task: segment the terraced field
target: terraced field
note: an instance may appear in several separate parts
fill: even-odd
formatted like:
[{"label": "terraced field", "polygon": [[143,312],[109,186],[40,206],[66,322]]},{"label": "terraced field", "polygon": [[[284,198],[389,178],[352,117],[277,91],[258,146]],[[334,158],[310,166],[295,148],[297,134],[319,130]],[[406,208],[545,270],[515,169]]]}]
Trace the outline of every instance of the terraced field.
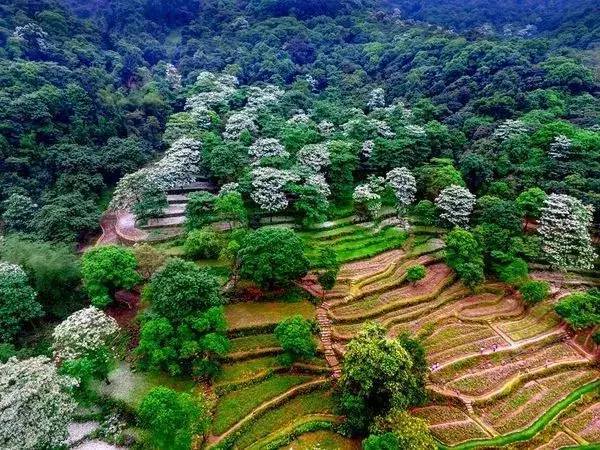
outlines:
[{"label": "terraced field", "polygon": [[[437,239],[411,238],[402,248],[383,252],[371,258],[345,264],[333,289],[321,294],[326,299],[321,306],[323,341],[329,341],[334,354],[332,360],[341,361],[347,343],[367,320],[379,321],[393,337],[405,331],[422,338],[427,350],[431,370],[428,387],[432,404],[415,409],[415,414],[429,421],[431,430],[442,446],[453,448],[479,448],[511,444],[523,449],[558,448],[563,445],[582,445],[600,441],[600,405],[597,394],[600,376],[596,358],[598,350],[590,338],[590,332],[577,334],[568,331],[553,311],[553,303],[558,296],[527,310],[517,292],[502,283],[487,283],[473,292],[464,287],[441,259],[442,242]],[[406,268],[418,263],[427,266],[427,277],[416,283],[405,282]],[[318,295],[319,286],[308,280],[304,285]]]},{"label": "terraced field", "polygon": [[284,318],[298,313],[312,319],[316,315],[314,306],[305,301],[293,302],[265,302],[232,304],[226,306],[226,315],[230,324],[231,342],[231,352],[213,386],[216,401],[208,448],[260,449],[277,448],[287,444],[291,436],[295,436],[296,430],[308,426],[315,430],[328,430],[341,419],[334,415],[331,397],[331,371],[322,357],[289,368],[281,365],[278,357],[282,351],[272,332],[275,325]]}]

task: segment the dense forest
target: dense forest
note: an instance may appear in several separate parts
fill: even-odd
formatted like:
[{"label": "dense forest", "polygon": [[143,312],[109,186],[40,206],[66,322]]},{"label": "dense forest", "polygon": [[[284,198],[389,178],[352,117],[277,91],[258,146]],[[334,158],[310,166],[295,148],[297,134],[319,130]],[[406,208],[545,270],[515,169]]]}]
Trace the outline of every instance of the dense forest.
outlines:
[{"label": "dense forest", "polygon": [[[482,448],[519,442],[525,450],[568,440],[595,445],[598,430],[568,424],[597,409],[600,308],[598,242],[600,225],[600,9],[594,0],[459,1],[405,0],[7,0],[0,4],[0,346],[0,449],[74,448],[89,439],[135,449],[272,448],[391,449]],[[519,412],[521,422],[501,422],[511,409]],[[564,423],[555,424],[561,405]]]}]

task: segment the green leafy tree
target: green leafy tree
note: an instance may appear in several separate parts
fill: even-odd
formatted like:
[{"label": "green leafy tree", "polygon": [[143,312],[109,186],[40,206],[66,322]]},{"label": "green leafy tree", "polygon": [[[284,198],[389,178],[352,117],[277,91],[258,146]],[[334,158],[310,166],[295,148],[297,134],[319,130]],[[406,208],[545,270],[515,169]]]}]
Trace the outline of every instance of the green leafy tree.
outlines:
[{"label": "green leafy tree", "polygon": [[329,207],[329,202],[323,193],[318,187],[311,185],[293,185],[290,189],[297,197],[293,204],[294,210],[299,214],[302,219],[302,223],[304,226],[308,226],[320,223],[326,220]]},{"label": "green leafy tree", "polygon": [[418,172],[418,180],[422,190],[424,191],[429,199],[433,199],[437,197],[442,190],[453,185],[464,187],[465,183],[460,172],[452,165],[452,161],[447,159],[433,159],[432,162],[421,167]]},{"label": "green leafy tree", "polygon": [[13,193],[8,199],[3,202],[4,211],[2,215],[2,219],[7,230],[15,232],[26,232],[30,230],[36,207],[30,197],[21,194]]},{"label": "green leafy tree", "polygon": [[199,267],[194,263],[176,258],[172,258],[162,267],[152,277],[145,294],[151,305],[153,311],[173,323],[178,324],[202,311],[214,306],[223,305],[223,299],[220,293],[220,287],[218,279],[207,270]]},{"label": "green leafy tree", "polygon": [[289,364],[297,360],[302,359],[306,360],[311,358],[315,355],[316,349],[316,345],[312,335],[311,324],[299,314],[288,318],[279,323],[275,329],[274,333],[278,341],[285,353],[285,362]]},{"label": "green leafy tree", "polygon": [[188,393],[179,393],[166,387],[160,386],[152,389],[143,399],[138,410],[140,425],[149,432],[153,447],[162,450],[189,450],[197,436],[202,437],[208,430],[210,423],[210,413],[208,403],[202,394],[198,393],[192,395]]},{"label": "green leafy tree", "polygon": [[8,342],[12,340],[19,332],[25,323],[31,320],[43,316],[42,306],[37,301],[35,292],[28,283],[28,279],[26,274],[20,266],[2,261],[0,263],[0,340]]},{"label": "green leafy tree", "polygon": [[137,267],[137,261],[132,251],[126,248],[114,245],[108,245],[93,248],[85,252],[82,258],[82,265],[81,269],[84,286],[91,299],[93,305],[102,308],[107,306],[112,302],[115,292],[119,289],[132,289],[141,279],[136,271]]},{"label": "green leafy tree", "polygon": [[191,230],[200,228],[214,221],[215,217],[214,208],[217,197],[209,192],[202,191],[188,195],[188,203],[186,204],[185,217],[186,215],[185,226],[187,230]]},{"label": "green leafy tree", "polygon": [[140,340],[135,352],[139,356],[138,365],[143,370],[154,372],[165,371],[173,375],[191,374],[199,377],[208,378],[215,376],[219,372],[221,358],[229,351],[229,343],[226,336],[226,324],[223,307],[211,307],[206,310],[199,312],[177,324],[171,322],[165,317],[155,316],[143,322],[140,331]]},{"label": "green leafy tree", "polygon": [[503,262],[497,266],[496,270],[501,280],[507,283],[518,284],[527,278],[528,274],[528,266],[526,261],[517,257],[508,256],[502,258]]},{"label": "green leafy tree", "polygon": [[516,199],[516,203],[522,210],[526,217],[534,219],[538,219],[540,217],[542,208],[547,198],[547,194],[541,189],[537,187],[534,187],[522,192]]},{"label": "green leafy tree", "polygon": [[22,267],[38,294],[37,299],[43,306],[45,312],[57,318],[63,318],[75,310],[82,304],[84,296],[80,289],[81,279],[81,272],[80,261],[71,248],[64,244],[57,244],[34,241],[14,236],[8,236],[0,247],[0,254],[3,259]]},{"label": "green leafy tree", "polygon": [[333,249],[328,246],[320,247],[319,250],[316,266],[325,270],[319,274],[318,279],[319,282],[323,288],[329,290],[335,285],[340,268],[340,264],[337,258],[337,255]]},{"label": "green leafy tree", "polygon": [[276,285],[287,285],[293,280],[301,277],[307,273],[309,266],[309,262],[303,251],[304,245],[299,236],[292,230],[285,228],[273,228],[265,227],[247,235],[243,241],[238,254],[240,262],[240,275],[261,285],[270,288]]},{"label": "green leafy tree", "polygon": [[525,282],[520,285],[518,289],[524,301],[528,304],[532,305],[544,300],[549,296],[550,290],[550,286],[548,282],[542,281],[537,281],[531,280]]},{"label": "green leafy tree", "polygon": [[383,417],[378,417],[373,425],[371,430],[373,434],[363,441],[363,450],[434,450],[438,448],[435,440],[429,431],[427,421],[413,416],[407,412],[399,409],[395,409]]},{"label": "green leafy tree", "polygon": [[238,192],[231,192],[224,195],[221,195],[216,198],[214,205],[214,211],[219,220],[227,221],[232,229],[235,223],[238,223],[243,226],[247,223],[247,212],[241,194]]},{"label": "green leafy tree", "polygon": [[418,281],[422,279],[426,276],[426,268],[422,265],[419,264],[408,267],[406,271],[406,280],[413,283]]},{"label": "green leafy tree", "polygon": [[71,243],[77,240],[81,240],[86,235],[98,229],[99,225],[100,213],[97,205],[91,200],[76,192],[55,197],[41,207],[35,214],[32,224],[32,230],[43,239],[49,241]]},{"label": "green leafy tree", "polygon": [[576,292],[565,297],[555,306],[555,310],[573,329],[577,330],[600,324],[600,292],[596,289],[592,289],[587,292]]},{"label": "green leafy tree", "polygon": [[386,415],[393,408],[405,409],[422,403],[425,398],[423,375],[419,367],[415,367],[415,363],[409,352],[398,340],[387,339],[385,329],[379,324],[367,323],[354,339],[349,342],[343,364],[342,377],[340,378],[337,397],[340,410],[347,416],[346,427],[350,432],[364,433],[368,428],[376,416]]},{"label": "green leafy tree", "polygon": [[484,281],[484,263],[481,246],[472,234],[468,231],[458,228],[456,228],[447,235],[446,242],[445,258],[447,264],[453,269],[467,286],[473,287]]}]

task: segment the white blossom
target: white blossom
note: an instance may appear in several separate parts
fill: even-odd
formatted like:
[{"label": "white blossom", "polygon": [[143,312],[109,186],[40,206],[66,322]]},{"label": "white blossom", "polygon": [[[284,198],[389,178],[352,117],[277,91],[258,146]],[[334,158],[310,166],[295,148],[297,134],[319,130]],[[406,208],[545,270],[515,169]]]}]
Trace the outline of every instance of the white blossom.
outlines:
[{"label": "white blossom", "polygon": [[384,121],[378,120],[373,120],[373,124],[375,125],[377,132],[379,135],[385,138],[394,138],[396,135],[396,133],[392,131],[388,124]]},{"label": "white blossom", "polygon": [[309,116],[305,111],[301,110],[293,114],[292,117],[287,120],[287,123],[292,124],[308,124],[311,120]]},{"label": "white blossom", "polygon": [[239,192],[239,183],[233,182],[229,183],[227,183],[222,185],[219,192],[218,196],[224,196],[230,193],[237,192]]},{"label": "white blossom", "polygon": [[329,185],[326,180],[324,175],[320,173],[315,173],[308,176],[305,181],[306,185],[314,186],[321,195],[327,198],[331,195],[331,191]]},{"label": "white blossom", "polygon": [[285,91],[274,85],[268,84],[263,86],[252,86],[248,88],[248,99],[246,109],[252,112],[257,112],[276,102],[284,95]]},{"label": "white blossom", "polygon": [[235,140],[239,138],[245,130],[253,135],[258,132],[258,128],[256,124],[254,115],[250,111],[242,110],[232,114],[227,121],[223,137],[229,140]]},{"label": "white blossom", "polygon": [[548,155],[555,159],[566,159],[568,156],[572,145],[572,141],[568,137],[564,135],[558,135],[550,145]]},{"label": "white blossom", "polygon": [[363,142],[361,153],[362,155],[365,159],[369,159],[371,156],[375,146],[374,141],[370,140],[366,140],[368,141]]},{"label": "white blossom", "polygon": [[450,223],[455,226],[466,228],[468,224],[476,199],[474,195],[466,188],[455,185],[452,185],[442,190],[435,200],[436,207],[440,210],[440,218]]},{"label": "white blossom", "polygon": [[370,184],[362,184],[355,187],[353,194],[353,201],[358,214],[365,218],[375,218],[382,206],[381,197],[378,193],[374,192]]},{"label": "white blossom", "polygon": [[593,214],[592,207],[584,205],[577,199],[567,195],[551,194],[546,200],[542,209],[539,231],[542,237],[542,250],[549,263],[554,267],[562,269],[572,268],[581,269],[591,269],[596,256],[593,247],[590,234],[588,230],[592,222]]},{"label": "white blossom", "polygon": [[182,87],[182,78],[176,67],[172,63],[167,63],[165,70],[165,77],[173,89],[178,90]]},{"label": "white blossom", "polygon": [[414,137],[419,138],[423,138],[426,136],[426,132],[424,128],[418,125],[410,125],[410,124],[405,126],[406,133]]},{"label": "white blossom", "polygon": [[528,130],[526,125],[520,120],[507,119],[498,126],[494,132],[492,136],[493,137],[502,141],[507,139],[518,135],[527,133]]},{"label": "white blossom", "polygon": [[20,361],[13,357],[4,364],[0,363],[0,448],[8,450],[33,450],[41,448],[57,448],[63,446],[68,436],[68,424],[72,419],[75,404],[67,391],[77,384],[73,379],[58,375],[56,368],[49,358],[41,356]]},{"label": "white blossom", "polygon": [[148,185],[153,183],[161,190],[165,191],[171,188],[191,183],[197,179],[201,172],[200,165],[201,160],[200,147],[200,142],[189,138],[180,138],[174,142],[161,159],[153,165],[124,176],[118,183],[109,206],[110,210],[124,210],[129,208],[137,202]]},{"label": "white blossom", "polygon": [[330,165],[330,153],[326,144],[320,143],[318,144],[310,144],[306,145],[299,150],[296,156],[298,165],[301,171],[305,170],[309,172],[318,172]]},{"label": "white blossom", "polygon": [[185,109],[189,111],[195,116],[206,116],[206,111],[216,106],[224,103],[236,92],[238,83],[236,78],[230,75],[224,74],[215,74],[208,72],[203,72],[198,75],[195,86],[203,91],[193,95],[186,100]]},{"label": "white blossom", "polygon": [[277,139],[271,138],[262,138],[256,140],[250,147],[249,154],[253,161],[253,163],[258,163],[262,158],[274,157],[287,158],[289,154],[283,145]]},{"label": "white blossom", "polygon": [[53,332],[53,345],[54,357],[59,361],[74,359],[83,357],[96,350],[105,346],[112,348],[114,344],[114,340],[118,333],[119,329],[117,322],[112,318],[93,306],[75,312],[68,317],[62,322],[56,326]]},{"label": "white blossom", "polygon": [[395,168],[386,174],[386,182],[393,190],[397,200],[400,209],[404,209],[414,201],[417,188],[415,179],[411,172],[405,167]]},{"label": "white blossom", "polygon": [[367,107],[371,110],[378,108],[381,108],[385,106],[385,92],[383,88],[378,88],[371,90],[367,104]]},{"label": "white blossom", "polygon": [[298,180],[297,176],[289,171],[281,170],[269,167],[258,167],[252,170],[252,188],[251,197],[254,202],[258,204],[260,208],[268,212],[275,212],[286,208],[289,203],[284,191],[284,187],[288,182]]},{"label": "white blossom", "polygon": [[325,120],[323,120],[317,124],[317,128],[320,134],[324,136],[329,136],[335,131],[335,127],[333,123],[329,121]]}]

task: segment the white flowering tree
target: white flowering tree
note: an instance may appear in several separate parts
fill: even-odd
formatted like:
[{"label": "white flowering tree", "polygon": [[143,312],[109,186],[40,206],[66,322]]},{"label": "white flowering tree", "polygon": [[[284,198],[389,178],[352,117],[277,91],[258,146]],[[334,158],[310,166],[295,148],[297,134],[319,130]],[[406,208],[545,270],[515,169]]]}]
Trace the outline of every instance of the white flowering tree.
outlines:
[{"label": "white flowering tree", "polygon": [[375,145],[374,141],[370,140],[366,140],[368,141],[363,142],[362,147],[361,154],[365,159],[369,159],[371,156],[373,152]]},{"label": "white flowering tree", "polygon": [[272,104],[277,102],[285,93],[285,91],[274,85],[269,84],[261,86],[252,86],[247,89],[248,95],[247,103],[245,109],[251,112],[255,113],[265,109]]},{"label": "white flowering tree", "polygon": [[465,228],[468,226],[470,217],[476,200],[475,196],[468,189],[456,185],[452,185],[442,190],[435,200],[435,205],[439,210],[441,219],[455,226]]},{"label": "white flowering tree", "polygon": [[284,190],[285,186],[288,182],[297,180],[298,177],[291,172],[269,167],[257,167],[252,172],[252,187],[251,198],[264,211],[271,213],[283,210],[288,206],[288,200]]},{"label": "white flowering tree", "polygon": [[511,138],[518,135],[527,133],[528,129],[524,122],[520,120],[507,119],[499,125],[493,133],[493,137],[501,141]]},{"label": "white flowering tree", "polygon": [[201,173],[201,164],[200,141],[188,138],[180,138],[174,142],[161,159],[153,165],[124,176],[118,183],[113,194],[109,209],[114,210],[124,210],[130,208],[139,201],[144,191],[149,184],[153,184],[163,191],[195,181]]},{"label": "white flowering tree", "polygon": [[259,138],[250,147],[249,154],[254,164],[258,163],[261,159],[273,157],[285,158],[289,157],[289,153],[281,143],[279,140],[272,138]]},{"label": "white flowering tree", "polygon": [[318,144],[312,144],[306,145],[299,150],[296,156],[298,167],[301,172],[314,173],[320,172],[321,170],[330,165],[330,152],[326,144],[320,143]]},{"label": "white flowering tree", "polygon": [[330,187],[326,180],[324,175],[320,173],[314,173],[306,177],[305,183],[306,185],[315,187],[319,194],[326,198],[330,197],[331,193]]},{"label": "white flowering tree", "polygon": [[238,192],[239,192],[239,183],[235,182],[230,182],[232,183],[227,183],[222,185],[219,191],[219,196],[221,197],[231,193]]},{"label": "white flowering tree", "polygon": [[165,70],[165,77],[166,79],[174,90],[179,90],[182,86],[182,78],[176,67],[172,63],[167,63]]},{"label": "white flowering tree", "polygon": [[367,105],[368,109],[373,110],[377,108],[383,108],[385,105],[385,92],[383,88],[376,88],[371,91],[368,98]]},{"label": "white flowering tree", "polygon": [[589,229],[593,216],[591,207],[585,205],[577,199],[567,195],[557,194],[551,194],[546,200],[542,209],[539,231],[542,237],[542,250],[547,260],[553,267],[563,270],[568,268],[585,269],[591,269],[596,256],[593,248]]},{"label": "white flowering tree", "polygon": [[58,375],[55,365],[46,357],[40,356],[20,361],[14,358],[0,365],[0,448],[14,450],[33,450],[43,448],[58,448],[64,445],[68,435],[68,425],[72,418],[75,405],[68,391],[75,386],[75,380]]},{"label": "white flowering tree", "polygon": [[399,214],[404,214],[407,208],[415,199],[415,195],[417,190],[415,178],[408,168],[402,167],[400,168],[394,168],[386,174],[386,183],[393,191],[395,195]]},{"label": "white flowering tree", "polygon": [[62,322],[56,326],[53,332],[53,349],[55,358],[59,361],[70,360],[86,356],[102,348],[112,349],[119,330],[119,326],[115,320],[94,306],[91,306],[75,312],[68,317]]},{"label": "white flowering tree", "polygon": [[335,130],[335,126],[332,122],[325,120],[323,120],[317,124],[317,128],[320,134],[327,137],[331,135]]},{"label": "white flowering tree", "polygon": [[242,110],[232,114],[227,121],[223,135],[224,138],[230,140],[236,140],[240,138],[242,134],[246,131],[253,135],[254,135],[258,132],[258,128],[256,124],[255,117],[250,110]]},{"label": "white flowering tree", "polygon": [[554,159],[558,160],[562,160],[566,159],[569,155],[570,150],[572,145],[572,141],[568,137],[564,135],[558,135],[550,145],[548,154]]},{"label": "white flowering tree", "polygon": [[381,197],[379,193],[375,192],[371,184],[367,183],[356,186],[352,196],[356,212],[359,217],[363,219],[369,219],[373,220],[377,217],[382,205]]}]

